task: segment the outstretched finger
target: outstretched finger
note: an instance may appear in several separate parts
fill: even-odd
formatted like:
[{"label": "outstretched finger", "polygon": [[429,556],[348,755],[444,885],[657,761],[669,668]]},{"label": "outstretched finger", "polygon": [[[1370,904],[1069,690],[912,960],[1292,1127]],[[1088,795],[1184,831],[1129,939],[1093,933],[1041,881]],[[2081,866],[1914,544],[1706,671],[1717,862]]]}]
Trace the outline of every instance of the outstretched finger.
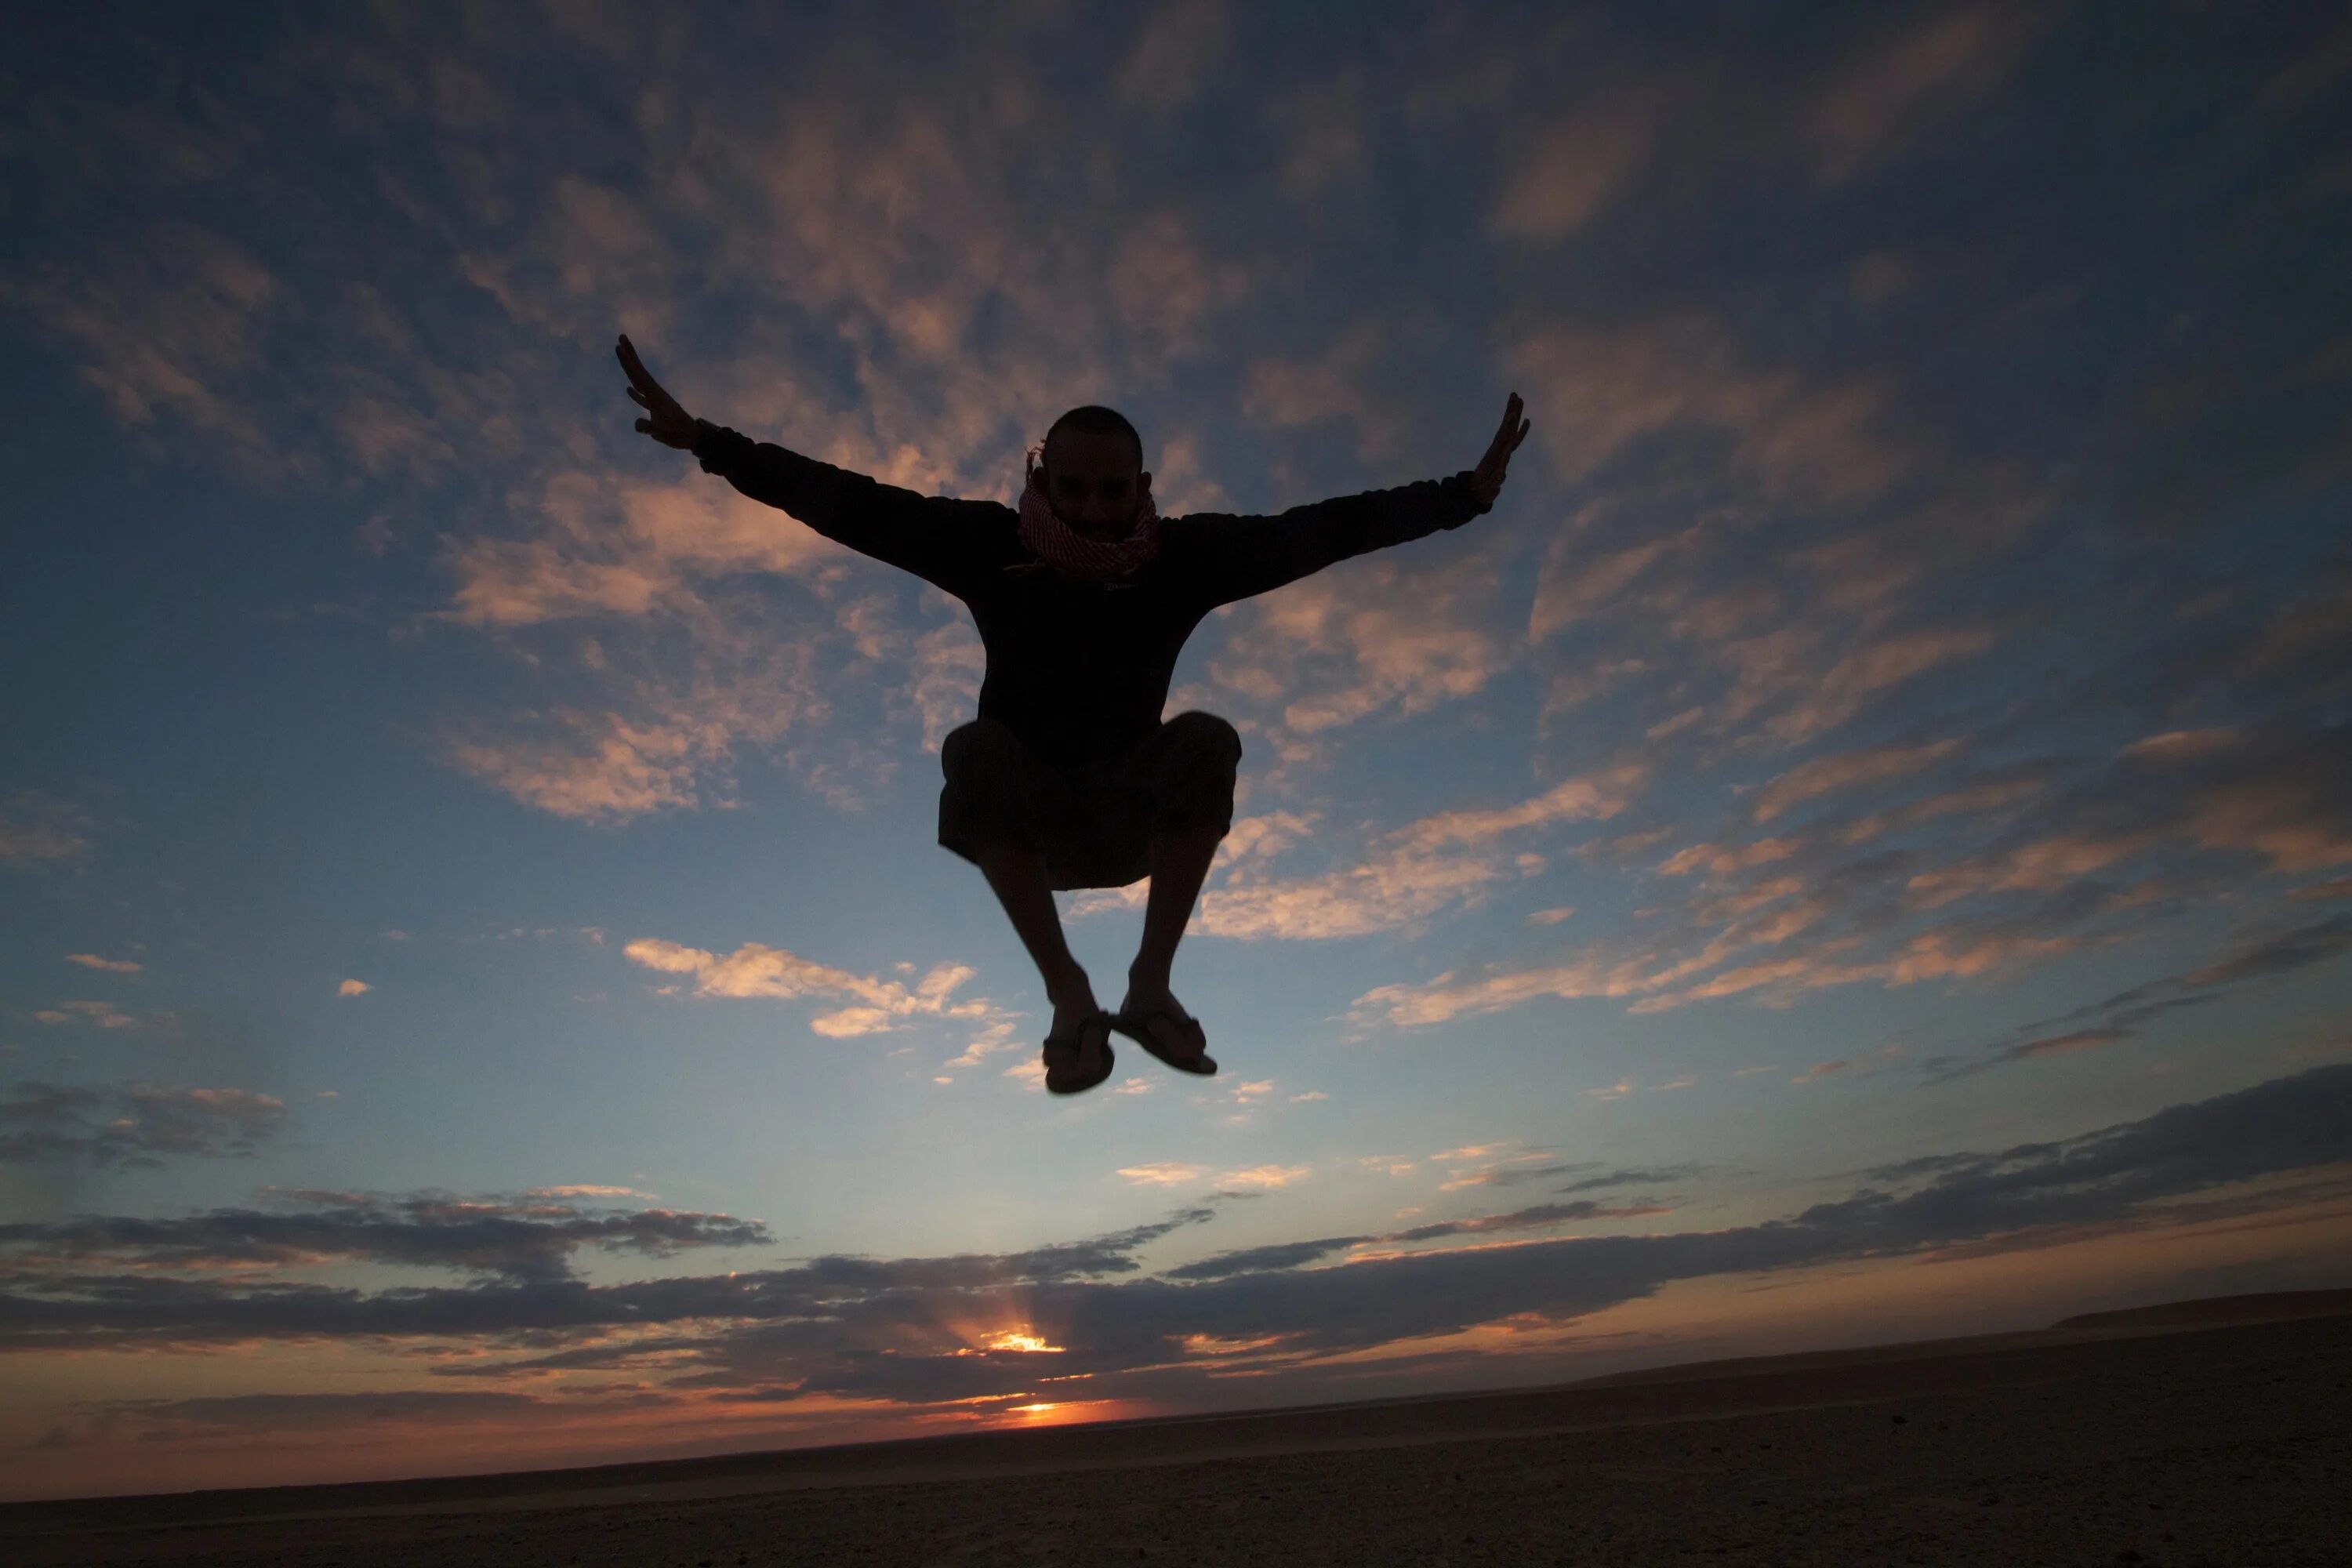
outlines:
[{"label": "outstretched finger", "polygon": [[616,346],[616,353],[625,371],[636,386],[656,397],[666,397],[667,395],[646,369],[625,334],[622,334]]}]

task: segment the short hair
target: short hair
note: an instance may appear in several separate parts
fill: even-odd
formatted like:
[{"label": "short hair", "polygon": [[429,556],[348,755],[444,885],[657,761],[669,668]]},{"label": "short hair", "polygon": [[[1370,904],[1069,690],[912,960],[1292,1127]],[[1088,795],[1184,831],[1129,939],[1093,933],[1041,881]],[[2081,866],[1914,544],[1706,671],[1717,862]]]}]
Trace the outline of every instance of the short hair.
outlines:
[{"label": "short hair", "polygon": [[1117,411],[1102,405],[1088,405],[1070,409],[1056,419],[1047,432],[1045,442],[1049,445],[1053,435],[1066,427],[1088,435],[1124,435],[1135,448],[1137,468],[1141,469],[1143,456],[1142,444],[1139,434],[1129,421]]}]

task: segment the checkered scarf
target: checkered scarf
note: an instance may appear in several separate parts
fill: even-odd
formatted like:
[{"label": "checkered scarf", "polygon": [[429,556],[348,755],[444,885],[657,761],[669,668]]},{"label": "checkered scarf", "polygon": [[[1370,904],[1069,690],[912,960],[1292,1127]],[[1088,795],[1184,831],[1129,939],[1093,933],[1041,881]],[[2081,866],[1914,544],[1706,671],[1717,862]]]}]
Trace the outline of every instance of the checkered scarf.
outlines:
[{"label": "checkered scarf", "polygon": [[1029,448],[1026,478],[1019,511],[1018,539],[1038,560],[1007,569],[1017,574],[1050,567],[1073,577],[1113,586],[1157,555],[1159,549],[1159,519],[1148,491],[1141,497],[1135,526],[1127,539],[1107,542],[1087,539],[1070,529],[1053,510],[1045,489],[1041,447]]}]

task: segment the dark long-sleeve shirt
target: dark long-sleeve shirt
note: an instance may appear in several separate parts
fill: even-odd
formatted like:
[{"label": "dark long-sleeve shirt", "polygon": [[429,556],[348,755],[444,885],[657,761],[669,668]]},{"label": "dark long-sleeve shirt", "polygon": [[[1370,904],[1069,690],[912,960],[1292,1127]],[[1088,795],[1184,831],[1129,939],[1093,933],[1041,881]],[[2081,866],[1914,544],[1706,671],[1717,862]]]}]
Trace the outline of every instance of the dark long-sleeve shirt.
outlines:
[{"label": "dark long-sleeve shirt", "polygon": [[978,714],[1004,722],[1039,758],[1059,766],[1114,756],[1159,725],[1180,649],[1201,620],[1217,606],[1270,591],[1346,558],[1457,527],[1491,509],[1473,495],[1470,472],[1297,506],[1272,517],[1199,512],[1160,521],[1160,552],[1119,588],[1071,580],[1051,570],[1007,572],[1035,559],[1017,538],[1018,513],[1000,502],[922,496],[705,422],[693,449],[704,468],[751,498],[779,508],[834,542],[914,574],[965,603],[987,651]]}]

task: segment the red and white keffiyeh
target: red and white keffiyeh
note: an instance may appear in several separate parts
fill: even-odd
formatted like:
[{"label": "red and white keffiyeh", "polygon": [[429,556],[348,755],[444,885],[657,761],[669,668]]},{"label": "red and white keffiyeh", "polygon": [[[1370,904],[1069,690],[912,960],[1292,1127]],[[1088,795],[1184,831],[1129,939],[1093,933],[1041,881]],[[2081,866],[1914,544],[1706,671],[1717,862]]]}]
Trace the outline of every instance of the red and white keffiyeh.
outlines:
[{"label": "red and white keffiyeh", "polygon": [[1135,525],[1127,538],[1113,542],[1093,541],[1074,531],[1054,512],[1045,489],[1040,448],[1031,448],[1019,513],[1018,538],[1039,560],[1008,570],[1034,571],[1041,563],[1079,579],[1108,584],[1127,576],[1157,555],[1159,549],[1159,519],[1148,491],[1140,498]]}]

